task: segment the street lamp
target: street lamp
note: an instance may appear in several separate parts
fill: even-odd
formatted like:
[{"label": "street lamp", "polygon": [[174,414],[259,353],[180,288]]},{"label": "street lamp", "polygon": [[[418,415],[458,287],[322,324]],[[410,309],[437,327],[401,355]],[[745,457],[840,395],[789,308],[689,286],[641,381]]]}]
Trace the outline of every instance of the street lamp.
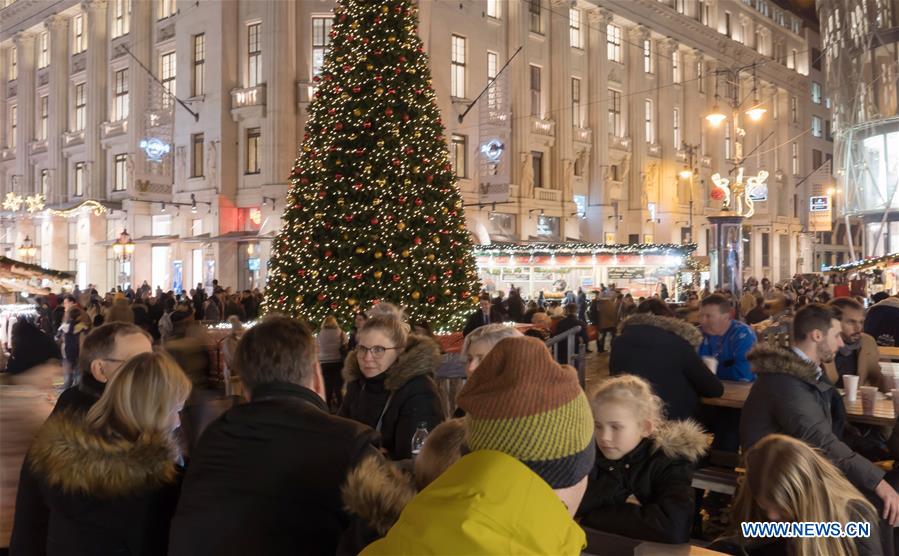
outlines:
[{"label": "street lamp", "polygon": [[[718,102],[719,97],[716,91],[715,100],[715,104],[711,113],[710,113],[704,118],[714,127],[718,127],[727,117],[720,109]],[[717,81],[716,83],[716,89],[717,87]]]},{"label": "street lamp", "polygon": [[124,262],[130,260],[134,253],[135,245],[131,240],[131,237],[128,233],[126,227],[113,245],[113,250],[117,259]]},{"label": "street lamp", "polygon": [[36,254],[36,249],[32,241],[27,234],[22,244],[17,249],[20,258],[24,261],[31,262]]}]

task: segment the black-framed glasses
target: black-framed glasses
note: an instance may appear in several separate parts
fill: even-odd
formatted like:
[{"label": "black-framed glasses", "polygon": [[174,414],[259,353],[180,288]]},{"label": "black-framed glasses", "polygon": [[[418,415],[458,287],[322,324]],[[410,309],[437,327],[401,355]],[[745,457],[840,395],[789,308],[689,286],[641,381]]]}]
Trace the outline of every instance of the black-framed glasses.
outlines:
[{"label": "black-framed glasses", "polygon": [[356,348],[357,357],[363,358],[370,353],[374,359],[379,359],[384,356],[385,351],[392,350],[402,349],[398,347],[391,347],[375,346],[369,347],[359,344]]}]

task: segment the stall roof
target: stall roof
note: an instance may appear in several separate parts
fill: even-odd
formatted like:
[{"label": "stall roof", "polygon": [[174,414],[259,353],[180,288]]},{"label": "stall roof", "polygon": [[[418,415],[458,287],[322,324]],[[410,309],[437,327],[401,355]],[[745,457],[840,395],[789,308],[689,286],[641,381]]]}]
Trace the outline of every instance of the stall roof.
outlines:
[{"label": "stall roof", "polygon": [[583,242],[545,243],[531,242],[533,243],[497,243],[474,245],[475,254],[579,254],[583,255],[598,254],[628,254],[637,255],[644,254],[648,255],[652,254],[688,256],[697,248],[696,244],[603,244]]},{"label": "stall roof", "polygon": [[30,277],[54,280],[74,280],[76,276],[74,272],[62,271],[45,268],[35,264],[27,263],[23,262],[0,255],[0,272],[5,277]]},{"label": "stall roof", "polygon": [[845,272],[860,271],[880,265],[896,263],[899,264],[899,251],[879,257],[871,257],[834,266],[824,269],[825,272]]}]

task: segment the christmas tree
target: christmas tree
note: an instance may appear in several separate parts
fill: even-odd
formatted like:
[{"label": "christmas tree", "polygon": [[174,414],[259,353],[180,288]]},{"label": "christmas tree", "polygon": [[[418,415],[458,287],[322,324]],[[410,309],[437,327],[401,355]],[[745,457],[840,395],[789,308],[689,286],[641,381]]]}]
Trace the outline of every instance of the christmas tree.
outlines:
[{"label": "christmas tree", "polygon": [[479,286],[460,194],[451,167],[426,53],[417,32],[417,9],[407,0],[376,1],[344,0],[338,2],[330,36],[331,42],[310,106],[303,143],[292,173],[281,232],[274,241],[264,310],[279,311],[317,324],[332,313],[344,327],[350,324],[356,312],[377,302],[388,301],[405,307],[412,322],[426,321],[435,329],[459,329],[473,306]]}]

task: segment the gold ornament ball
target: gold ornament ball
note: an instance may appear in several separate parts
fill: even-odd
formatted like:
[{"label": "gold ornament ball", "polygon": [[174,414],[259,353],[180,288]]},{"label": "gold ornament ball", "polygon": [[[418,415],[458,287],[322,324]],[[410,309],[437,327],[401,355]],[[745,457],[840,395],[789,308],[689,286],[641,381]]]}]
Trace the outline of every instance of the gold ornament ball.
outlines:
[{"label": "gold ornament ball", "polygon": [[381,12],[385,14],[389,13],[389,7],[385,5],[386,6],[382,6]]},{"label": "gold ornament ball", "polygon": [[408,249],[404,249],[401,253],[403,257],[409,257],[411,253],[410,252]]},{"label": "gold ornament ball", "polygon": [[345,199],[344,198],[340,198],[337,200],[337,204],[340,206],[344,205],[345,201]]},{"label": "gold ornament ball", "polygon": [[388,40],[389,43],[395,43],[397,39],[395,38],[397,37],[390,35],[392,36],[389,36],[387,40]]},{"label": "gold ornament ball", "polygon": [[434,236],[432,239],[433,243],[438,244],[440,244],[440,237],[438,236]]},{"label": "gold ornament ball", "polygon": [[449,289],[445,289],[443,293],[446,296],[450,296],[452,293],[453,292]]},{"label": "gold ornament ball", "polygon": [[365,249],[364,248],[360,246],[355,249],[356,254],[360,254],[364,253]]},{"label": "gold ornament ball", "polygon": [[374,65],[372,64],[368,64],[367,63],[366,68],[368,71],[372,71],[374,69]]},{"label": "gold ornament ball", "polygon": [[349,239],[349,235],[346,233],[345,232],[342,236],[343,241],[344,240],[348,240]]},{"label": "gold ornament ball", "polygon": [[382,87],[377,87],[375,90],[376,94],[379,95],[383,94],[384,90]]},{"label": "gold ornament ball", "polygon": [[376,198],[372,200],[372,204],[375,206],[378,206],[381,202],[382,201],[378,198]]},{"label": "gold ornament ball", "polygon": [[419,291],[415,291],[411,293],[411,296],[413,300],[417,300],[420,298],[421,294]]},{"label": "gold ornament ball", "polygon": [[397,225],[398,230],[402,231],[403,230],[406,228],[406,224],[404,222],[400,221]]},{"label": "gold ornament ball", "polygon": [[374,272],[373,275],[375,279],[379,279],[381,278],[383,273],[379,270]]},{"label": "gold ornament ball", "polygon": [[353,21],[350,26],[352,29],[356,29],[360,26],[359,25],[357,21]]},{"label": "gold ornament ball", "polygon": [[347,299],[347,304],[351,306],[353,306],[357,304],[357,300],[354,298],[351,298]]},{"label": "gold ornament ball", "polygon": [[357,108],[353,110],[353,112],[354,116],[359,117],[363,114],[362,113],[361,109]]},{"label": "gold ornament ball", "polygon": [[432,252],[431,254],[428,254],[427,257],[426,257],[429,262],[435,260],[435,256]]},{"label": "gold ornament ball", "polygon": [[314,216],[314,218],[319,219],[323,218],[323,213],[315,213]]},{"label": "gold ornament ball", "polygon": [[[382,258],[383,254],[381,251],[376,251],[374,254],[375,259],[379,259]],[[378,277],[377,275],[376,277]]]},{"label": "gold ornament ball", "polygon": [[384,143],[385,144],[383,140],[378,140],[376,144],[377,144],[378,147],[384,147]]}]

